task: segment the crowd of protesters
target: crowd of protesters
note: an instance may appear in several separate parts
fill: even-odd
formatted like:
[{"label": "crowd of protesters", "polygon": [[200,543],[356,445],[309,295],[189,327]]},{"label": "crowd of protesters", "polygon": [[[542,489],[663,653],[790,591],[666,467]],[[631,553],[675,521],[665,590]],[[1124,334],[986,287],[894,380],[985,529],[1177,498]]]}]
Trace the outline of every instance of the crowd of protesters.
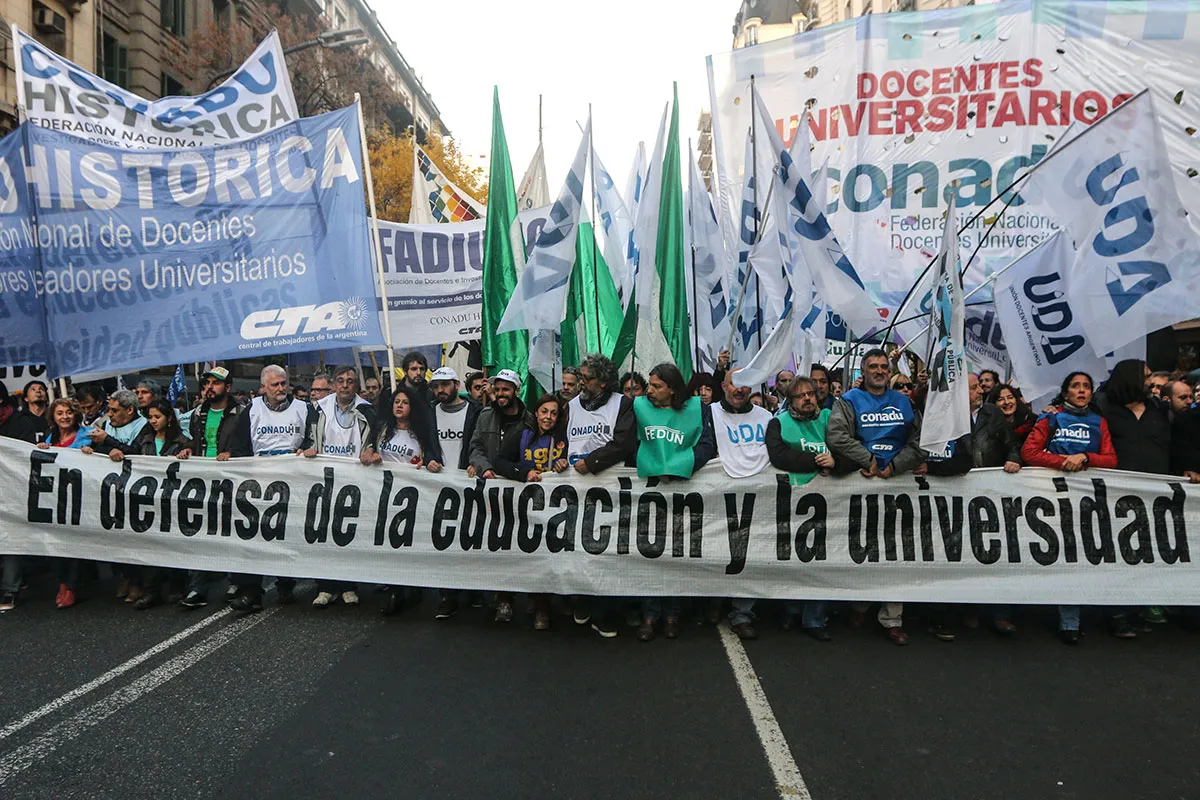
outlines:
[{"label": "crowd of protesters", "polygon": [[[850,480],[887,480],[902,474],[952,476],[988,466],[1014,474],[1027,465],[1069,472],[1100,468],[1175,475],[1200,483],[1200,412],[1192,410],[1199,390],[1185,375],[1151,372],[1141,360],[1122,360],[1106,377],[1074,372],[1064,377],[1059,394],[1037,411],[1018,389],[990,369],[968,376],[972,431],[933,453],[919,447],[927,378],[896,369],[896,354],[875,348],[861,357],[861,375],[843,384],[841,372],[814,365],[806,376],[782,369],[768,391],[740,387],[723,354],[714,373],[696,373],[688,383],[672,363],[620,375],[611,360],[595,354],[562,371],[560,388],[525,405],[521,377],[510,369],[459,376],[450,366],[432,369],[419,351],[404,356],[396,389],[348,365],[314,377],[308,387],[293,386],[286,368],[264,367],[257,394],[235,393],[229,370],[215,365],[203,373],[196,405],[174,408],[151,378],[107,395],[90,385],[52,401],[45,383],[27,383],[17,404],[0,384],[0,434],[47,448],[73,448],[119,461],[137,455],[224,460],[247,457],[339,455],[370,465],[398,463],[433,472],[452,470],[489,480],[540,481],[545,473],[597,474],[617,465],[636,467],[639,478],[684,481],[714,458],[731,480],[749,478],[771,467],[787,472],[793,485],[804,485],[819,475],[847,476]],[[724,615],[739,638],[753,640],[763,606],[780,605],[779,625],[830,642],[829,616],[844,611],[853,627],[865,626],[871,603],[832,604],[815,598],[772,604],[751,599],[570,597],[563,600],[565,614],[608,639],[617,635],[620,619],[643,641],[680,636],[682,615],[694,605],[697,618],[716,624]],[[113,564],[118,598],[142,611],[171,601],[189,610],[207,606],[211,588],[228,580],[224,599],[238,613],[261,611],[266,590],[273,582],[278,604],[295,603],[295,579]],[[933,604],[923,614],[934,637],[952,642],[957,625],[986,626],[1002,637],[1017,632],[1010,606],[967,607]],[[448,619],[465,606],[493,604],[497,623],[514,622],[518,600],[510,593],[483,594],[446,588],[438,590],[435,618]],[[1169,620],[1167,608],[1102,608],[1096,612],[1112,635],[1126,640]],[[73,559],[51,559],[59,609],[75,606],[80,584],[98,565]],[[15,609],[30,558],[3,555],[0,612]],[[876,603],[878,628],[896,645],[908,644],[902,602]],[[319,579],[312,607],[360,604],[355,584]],[[1067,644],[1079,643],[1082,608],[1057,607],[1058,635]],[[379,586],[385,614],[413,605],[421,590]],[[552,596],[535,593],[528,601],[534,630],[552,627]],[[1180,622],[1195,628],[1192,612],[1179,611]]]}]

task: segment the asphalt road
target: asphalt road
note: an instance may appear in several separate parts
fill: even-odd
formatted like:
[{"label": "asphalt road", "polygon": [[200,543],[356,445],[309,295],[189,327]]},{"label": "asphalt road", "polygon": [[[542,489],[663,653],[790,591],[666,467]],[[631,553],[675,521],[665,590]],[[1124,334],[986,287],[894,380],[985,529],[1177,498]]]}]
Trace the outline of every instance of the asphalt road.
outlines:
[{"label": "asphalt road", "polygon": [[1077,649],[1062,645],[1050,634],[1051,616],[1033,609],[1018,616],[1018,637],[1005,641],[984,630],[963,631],[952,645],[935,640],[910,610],[911,646],[897,649],[871,628],[856,630],[835,620],[835,642],[823,645],[760,620],[761,639],[740,646],[713,627],[688,623],[680,640],[638,643],[630,628],[608,641],[558,615],[552,632],[534,632],[522,613],[510,627],[494,624],[487,609],[465,610],[449,621],[433,621],[431,592],[423,606],[386,619],[372,605],[311,610],[312,584],[300,584],[300,602],[238,619],[214,603],[200,612],[165,606],[139,613],[113,599],[111,584],[89,586],[76,609],[55,610],[52,585],[37,579],[16,610],[0,615],[0,798],[271,798],[390,797],[423,798],[739,798],[810,797],[817,798],[1193,798],[1200,794],[1199,637],[1167,625],[1128,643],[1094,630]]}]

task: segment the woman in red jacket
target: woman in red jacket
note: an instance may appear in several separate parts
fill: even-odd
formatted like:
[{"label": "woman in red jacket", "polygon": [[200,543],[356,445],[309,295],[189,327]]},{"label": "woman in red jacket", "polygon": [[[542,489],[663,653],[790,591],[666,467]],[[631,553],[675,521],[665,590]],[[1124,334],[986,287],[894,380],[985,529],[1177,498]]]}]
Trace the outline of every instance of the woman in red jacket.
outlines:
[{"label": "woman in red jacket", "polygon": [[[1083,372],[1072,372],[1064,381],[1053,411],[1040,417],[1022,447],[1022,459],[1028,465],[1073,472],[1085,470],[1090,467],[1116,469],[1117,458],[1106,421],[1090,407],[1094,386],[1091,376]],[[1073,645],[1079,642],[1080,606],[1058,606],[1060,639],[1065,643]],[[1134,638],[1136,634],[1123,616],[1113,617],[1113,634],[1121,638]]]}]

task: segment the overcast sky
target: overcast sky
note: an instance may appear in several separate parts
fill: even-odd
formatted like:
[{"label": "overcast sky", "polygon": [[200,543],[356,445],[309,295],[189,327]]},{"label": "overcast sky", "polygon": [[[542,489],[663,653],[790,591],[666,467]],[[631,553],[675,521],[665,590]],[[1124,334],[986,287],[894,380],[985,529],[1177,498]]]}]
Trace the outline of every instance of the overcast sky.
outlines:
[{"label": "overcast sky", "polygon": [[731,49],[733,20],[739,5],[737,0],[606,0],[597,3],[578,0],[448,0],[420,3],[373,0],[378,16],[437,104],[446,125],[466,153],[487,153],[490,147],[492,87],[498,85],[515,180],[519,181],[536,147],[538,95],[543,95],[543,133],[551,198],[557,196],[581,135],[575,121],[582,124],[592,103],[597,154],[623,190],[639,139],[646,142],[648,156],[665,103],[670,101],[672,80],[679,82],[681,147],[686,151],[688,136],[695,140],[700,110],[709,107],[705,56]]}]

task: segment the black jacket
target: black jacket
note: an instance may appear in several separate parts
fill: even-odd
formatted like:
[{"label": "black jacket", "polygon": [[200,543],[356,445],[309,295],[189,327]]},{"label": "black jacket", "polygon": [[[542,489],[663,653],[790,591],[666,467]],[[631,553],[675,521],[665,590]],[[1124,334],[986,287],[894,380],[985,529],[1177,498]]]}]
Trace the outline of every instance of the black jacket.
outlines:
[{"label": "black jacket", "polygon": [[1107,422],[1111,439],[1117,455],[1117,462],[1120,469],[1155,474],[1169,474],[1171,470],[1171,426],[1166,413],[1160,405],[1151,399],[1146,399],[1144,413],[1139,419],[1126,406],[1109,401],[1106,393],[1100,391],[1097,395],[1097,404],[1103,417]]},{"label": "black jacket", "polygon": [[165,457],[178,455],[181,451],[192,447],[192,442],[185,435],[173,440],[165,441],[161,453],[156,452],[155,440],[156,436],[155,431],[148,423],[134,441],[132,454],[139,455],[160,455]]},{"label": "black jacket", "polygon": [[230,396],[226,408],[217,430],[217,453],[206,453],[207,445],[205,431],[210,404],[207,400],[190,416],[188,433],[190,437],[192,454],[198,457],[214,458],[219,452],[232,452],[233,433],[236,428],[235,420],[247,410],[247,406],[238,404]]},{"label": "black jacket", "polygon": [[518,398],[514,400],[516,413],[510,416],[500,414],[495,404],[484,409],[478,414],[467,448],[469,465],[473,466],[479,475],[494,468],[494,461],[498,457],[504,437],[513,430],[518,430],[536,424],[532,414],[527,410],[523,402]]},{"label": "black jacket", "polygon": [[4,427],[4,435],[34,444],[45,441],[51,431],[46,415],[38,416],[31,413],[26,409],[20,409],[12,415]]},{"label": "black jacket", "polygon": [[1200,411],[1193,409],[1175,416],[1171,429],[1170,464],[1172,473],[1180,475],[1187,471],[1200,472]]},{"label": "black jacket", "polygon": [[972,434],[965,434],[955,440],[954,456],[946,460],[933,460],[926,458],[925,462],[929,475],[941,477],[948,477],[966,474],[972,468],[973,458],[973,439]]},{"label": "black jacket", "polygon": [[792,473],[809,473],[818,472],[821,468],[816,462],[817,454],[794,448],[782,439],[781,424],[778,417],[773,417],[768,424],[765,435],[765,444],[772,467]]},{"label": "black jacket", "polygon": [[1019,441],[1003,412],[993,403],[984,403],[979,409],[972,426],[970,449],[973,467],[1002,467],[1008,461],[1021,463]]}]

